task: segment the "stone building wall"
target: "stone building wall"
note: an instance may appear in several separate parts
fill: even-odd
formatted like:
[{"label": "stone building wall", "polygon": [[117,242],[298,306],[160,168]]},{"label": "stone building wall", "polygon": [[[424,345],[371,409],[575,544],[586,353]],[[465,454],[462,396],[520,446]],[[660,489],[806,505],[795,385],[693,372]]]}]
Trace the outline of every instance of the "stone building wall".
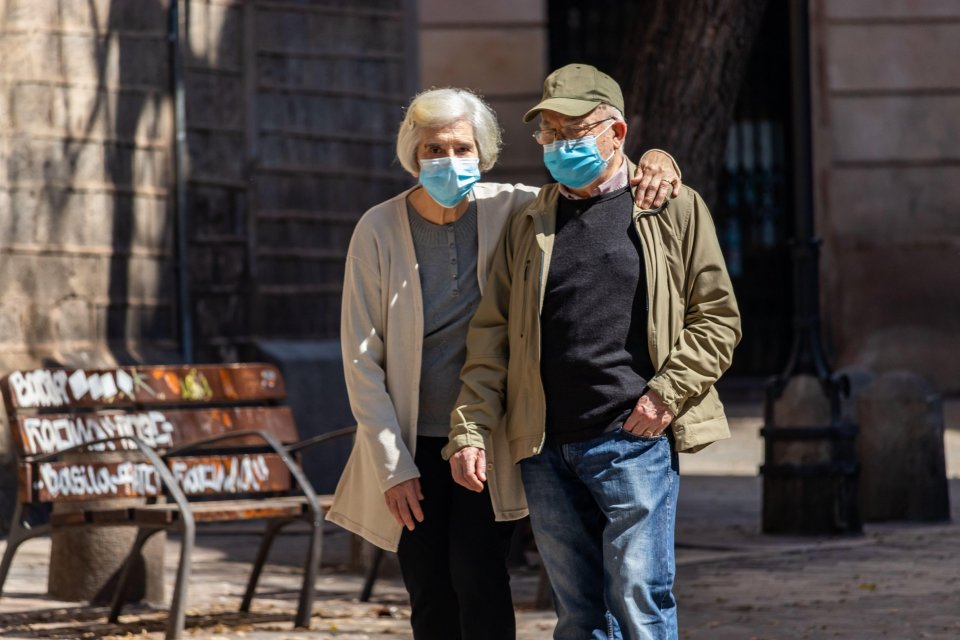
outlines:
[{"label": "stone building wall", "polygon": [[859,364],[882,370],[906,367],[928,378],[942,391],[960,393],[960,265],[960,66],[960,4],[951,0],[819,0],[812,3],[812,43],[818,234],[824,239],[821,267],[822,294],[828,341],[841,365]]},{"label": "stone building wall", "polygon": [[497,113],[504,137],[504,148],[497,166],[486,177],[491,180],[539,185],[548,181],[543,167],[541,148],[530,138],[534,125],[521,123],[522,115],[540,99],[544,77],[548,72],[548,50],[546,0],[489,0],[482,3],[482,11],[473,3],[450,2],[445,0],[419,0],[420,88],[454,86],[469,88],[481,93]]},{"label": "stone building wall", "polygon": [[[410,183],[393,160],[393,142],[404,104],[415,89],[416,61],[413,0],[180,0],[187,130],[188,257],[192,319],[198,360],[242,358],[259,339],[326,339],[337,335],[343,258],[353,225],[365,209]],[[116,357],[157,361],[177,358],[179,347],[172,158],[173,115],[167,35],[167,0],[0,0],[0,371],[45,360],[79,363]]]},{"label": "stone building wall", "polygon": [[93,352],[109,335],[148,348],[175,348],[171,249],[169,141],[171,122],[167,91],[165,15],[160,2],[114,2],[3,0],[0,4],[0,308],[0,368],[5,369],[48,356],[61,357],[66,353]]}]

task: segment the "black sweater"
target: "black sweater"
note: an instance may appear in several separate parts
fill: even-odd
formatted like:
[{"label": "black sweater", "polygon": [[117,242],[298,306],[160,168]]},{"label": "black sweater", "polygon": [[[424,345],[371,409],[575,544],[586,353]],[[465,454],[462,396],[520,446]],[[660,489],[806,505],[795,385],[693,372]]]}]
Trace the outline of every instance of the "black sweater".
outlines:
[{"label": "black sweater", "polygon": [[565,443],[589,439],[620,427],[633,408],[653,373],[647,342],[647,293],[642,244],[632,219],[632,193],[626,189],[585,200],[569,200],[561,195],[558,202],[556,232],[541,315],[542,335],[541,373],[546,396],[546,431],[548,443]]}]

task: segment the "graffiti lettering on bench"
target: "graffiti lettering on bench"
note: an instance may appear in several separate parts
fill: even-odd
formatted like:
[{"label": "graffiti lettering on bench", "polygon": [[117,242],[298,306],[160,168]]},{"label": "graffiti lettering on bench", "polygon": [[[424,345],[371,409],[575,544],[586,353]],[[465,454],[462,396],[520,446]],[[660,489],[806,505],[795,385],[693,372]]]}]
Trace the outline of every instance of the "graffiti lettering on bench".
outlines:
[{"label": "graffiti lettering on bench", "polygon": [[107,402],[120,395],[133,399],[136,388],[146,388],[141,376],[135,369],[131,372],[121,369],[106,372],[88,373],[82,370],[76,370],[69,374],[66,370],[41,369],[27,372],[15,371],[9,375],[9,384],[15,396],[17,407],[52,407],[67,406],[88,396],[91,400]]},{"label": "graffiti lettering on bench", "polygon": [[119,496],[154,496],[159,494],[159,480],[152,465],[143,463],[123,462],[116,465],[112,470],[110,466],[77,464],[63,466],[51,464],[39,465],[40,479],[35,488],[46,493],[52,498],[64,497]]},{"label": "graffiti lettering on bench", "polygon": [[186,494],[223,493],[248,493],[260,491],[263,484],[269,479],[270,471],[263,456],[247,456],[240,458],[234,457],[229,459],[230,463],[225,465],[208,463],[190,464],[180,461],[174,462],[171,466],[171,470],[178,483]]},{"label": "graffiti lettering on bench", "polygon": [[[58,452],[74,446],[108,438],[123,436],[136,436],[153,448],[173,446],[172,436],[174,427],[161,411],[131,413],[58,416],[50,418],[42,416],[24,418],[22,422],[22,435],[25,451],[28,455]],[[135,448],[134,442],[127,440],[121,440],[114,442],[97,444],[90,447],[90,451],[99,451]]]},{"label": "graffiti lettering on bench", "polygon": [[[140,462],[121,462],[109,464],[79,464],[47,463],[39,465],[40,477],[34,488],[44,494],[46,499],[139,496],[154,496],[160,493],[160,481],[152,465]],[[170,465],[171,473],[185,494],[192,495],[215,493],[238,494],[257,492],[269,488],[270,466],[263,455],[249,456],[239,455],[173,460]]]}]

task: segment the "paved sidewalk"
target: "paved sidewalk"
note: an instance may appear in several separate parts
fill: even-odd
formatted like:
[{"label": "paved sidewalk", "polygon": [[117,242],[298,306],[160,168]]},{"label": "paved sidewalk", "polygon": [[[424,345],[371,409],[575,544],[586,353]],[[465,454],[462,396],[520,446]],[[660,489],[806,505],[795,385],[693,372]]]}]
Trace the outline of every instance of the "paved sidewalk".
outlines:
[{"label": "paved sidewalk", "polygon": [[[761,482],[755,472],[762,456],[757,405],[732,406],[734,438],[695,456],[683,456],[678,536],[676,593],[680,604],[681,639],[690,640],[895,639],[934,638],[950,640],[960,639],[960,527],[956,524],[921,525],[903,524],[871,525],[858,537],[801,538],[764,536],[759,533]],[[201,535],[195,554],[185,638],[268,640],[318,639],[355,640],[410,639],[409,610],[400,580],[388,575],[377,583],[372,604],[356,603],[363,577],[345,571],[343,564],[349,555],[349,536],[337,530],[328,536],[311,630],[293,630],[291,621],[296,602],[304,535],[284,535],[263,575],[259,595],[249,616],[235,613],[257,541],[246,526],[219,528],[214,535]],[[141,607],[129,610],[118,625],[105,625],[106,609],[49,600],[45,595],[49,541],[28,541],[16,558],[0,607],[0,638],[163,638],[166,610]],[[555,617],[551,612],[532,610],[538,575],[535,568],[517,570],[513,578],[520,640],[550,639]],[[960,518],[960,402],[948,407],[948,463],[955,524]],[[176,539],[169,540],[166,552],[168,593],[179,549]]]}]

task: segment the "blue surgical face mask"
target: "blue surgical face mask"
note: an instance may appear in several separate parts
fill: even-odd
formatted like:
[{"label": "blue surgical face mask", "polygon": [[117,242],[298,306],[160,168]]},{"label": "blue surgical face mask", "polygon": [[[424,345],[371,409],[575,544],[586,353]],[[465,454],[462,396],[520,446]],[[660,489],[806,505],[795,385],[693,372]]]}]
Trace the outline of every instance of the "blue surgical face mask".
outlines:
[{"label": "blue surgical face mask", "polygon": [[443,157],[443,158],[420,160],[419,182],[435,201],[446,208],[453,208],[469,193],[473,186],[480,179],[479,158],[467,158]]},{"label": "blue surgical face mask", "polygon": [[601,175],[615,151],[606,159],[602,158],[596,143],[597,135],[589,135],[584,137],[568,140],[559,140],[543,146],[544,162],[552,177],[558,182],[570,188],[579,189],[592,183]]}]

